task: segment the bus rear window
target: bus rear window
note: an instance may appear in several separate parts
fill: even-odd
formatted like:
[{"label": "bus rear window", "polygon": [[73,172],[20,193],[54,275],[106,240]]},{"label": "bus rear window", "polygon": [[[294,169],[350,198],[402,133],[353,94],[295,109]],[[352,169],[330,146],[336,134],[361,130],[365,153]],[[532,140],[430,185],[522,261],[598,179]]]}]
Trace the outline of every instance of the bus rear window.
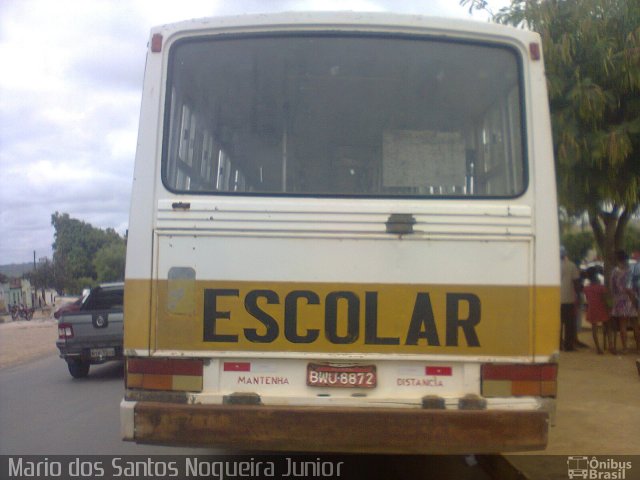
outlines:
[{"label": "bus rear window", "polygon": [[202,38],[179,41],[171,47],[165,112],[162,171],[164,184],[171,191],[183,193],[396,197],[513,197],[522,194],[526,186],[520,61],[514,49],[500,46],[409,37],[304,34],[300,35]]}]

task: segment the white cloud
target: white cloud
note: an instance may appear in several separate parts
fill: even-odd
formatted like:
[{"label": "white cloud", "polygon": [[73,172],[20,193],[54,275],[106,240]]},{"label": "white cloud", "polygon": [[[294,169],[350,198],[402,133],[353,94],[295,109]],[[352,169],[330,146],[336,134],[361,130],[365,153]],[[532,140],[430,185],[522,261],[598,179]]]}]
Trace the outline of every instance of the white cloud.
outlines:
[{"label": "white cloud", "polygon": [[2,176],[0,222],[0,264],[29,261],[35,249],[38,257],[50,256],[54,233],[49,220],[55,211],[64,212],[102,228],[112,227],[123,233],[127,229],[130,190],[135,152],[143,73],[149,29],[154,25],[220,14],[235,14],[282,10],[392,10],[409,13],[468,16],[457,0],[408,1],[372,0],[246,0],[242,1],[206,0],[55,0],[1,0],[0,8],[0,169]]}]

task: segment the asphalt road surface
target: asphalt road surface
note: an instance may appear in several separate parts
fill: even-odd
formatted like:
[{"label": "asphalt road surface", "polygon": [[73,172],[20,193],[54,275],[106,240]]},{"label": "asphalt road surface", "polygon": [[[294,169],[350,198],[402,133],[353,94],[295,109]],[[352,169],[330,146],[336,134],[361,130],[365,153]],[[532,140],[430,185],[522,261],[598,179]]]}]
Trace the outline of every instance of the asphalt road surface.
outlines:
[{"label": "asphalt road surface", "polygon": [[217,453],[211,450],[183,449],[153,446],[146,446],[120,441],[119,404],[123,396],[123,363],[114,362],[92,367],[88,378],[76,381],[69,375],[65,362],[56,356],[50,356],[24,364],[0,370],[0,455],[94,455],[98,454],[117,455],[192,454]]},{"label": "asphalt road surface", "polygon": [[[143,445],[120,441],[119,404],[123,396],[123,364],[114,362],[92,367],[88,379],[75,380],[70,376],[63,361],[54,355],[0,370],[0,455],[66,455],[70,456],[87,455],[187,455],[191,456],[237,454],[241,452],[223,452],[218,450],[177,448]],[[341,478],[365,478],[406,479],[433,478],[435,472],[437,478],[480,479],[490,478],[478,466],[468,465],[474,459],[465,457],[389,456],[369,455],[351,459],[350,471],[358,471],[355,475],[342,475]],[[256,454],[244,453],[246,458]]]}]

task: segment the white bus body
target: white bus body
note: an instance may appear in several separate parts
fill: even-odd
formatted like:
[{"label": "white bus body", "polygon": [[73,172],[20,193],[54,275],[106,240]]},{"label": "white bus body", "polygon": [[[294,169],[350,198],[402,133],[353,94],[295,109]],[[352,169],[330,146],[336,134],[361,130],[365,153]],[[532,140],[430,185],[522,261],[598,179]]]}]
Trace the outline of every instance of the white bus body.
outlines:
[{"label": "white bus body", "polygon": [[145,75],[129,230],[125,288],[126,394],[121,406],[123,438],[142,443],[212,446],[258,450],[413,453],[496,452],[544,448],[556,390],[556,361],[559,343],[559,264],[555,178],[544,68],[538,34],[490,24],[398,15],[324,12],[213,18],[152,29]]}]

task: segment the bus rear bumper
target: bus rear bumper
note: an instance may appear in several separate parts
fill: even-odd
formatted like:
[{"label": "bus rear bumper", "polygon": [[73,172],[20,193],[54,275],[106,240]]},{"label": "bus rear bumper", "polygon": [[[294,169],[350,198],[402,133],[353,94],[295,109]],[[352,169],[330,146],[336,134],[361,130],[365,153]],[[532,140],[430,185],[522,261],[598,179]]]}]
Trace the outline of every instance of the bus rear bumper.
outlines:
[{"label": "bus rear bumper", "polygon": [[184,404],[123,400],[121,407],[122,434],[124,439],[142,443],[179,446],[202,446],[228,449],[303,452],[418,454],[491,453],[544,449],[547,443],[548,413],[543,410],[436,410],[412,408],[379,408],[292,406]]}]

